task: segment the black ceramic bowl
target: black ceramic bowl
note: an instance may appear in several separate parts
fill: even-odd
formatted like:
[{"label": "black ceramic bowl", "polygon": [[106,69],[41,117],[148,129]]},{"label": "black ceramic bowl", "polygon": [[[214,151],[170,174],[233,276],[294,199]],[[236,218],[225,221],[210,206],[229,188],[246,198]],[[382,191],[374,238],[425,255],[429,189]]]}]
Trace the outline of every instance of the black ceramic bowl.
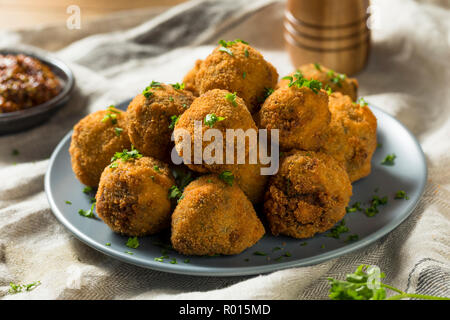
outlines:
[{"label": "black ceramic bowl", "polygon": [[27,52],[10,49],[0,49],[0,54],[6,55],[7,54],[24,54],[36,58],[48,66],[59,80],[61,84],[62,90],[58,95],[44,103],[30,108],[18,111],[6,113],[0,113],[0,135],[21,131],[30,128],[43,122],[49,118],[61,107],[67,103],[74,86],[74,77],[72,72],[64,62],[49,55],[45,56],[30,52]]}]

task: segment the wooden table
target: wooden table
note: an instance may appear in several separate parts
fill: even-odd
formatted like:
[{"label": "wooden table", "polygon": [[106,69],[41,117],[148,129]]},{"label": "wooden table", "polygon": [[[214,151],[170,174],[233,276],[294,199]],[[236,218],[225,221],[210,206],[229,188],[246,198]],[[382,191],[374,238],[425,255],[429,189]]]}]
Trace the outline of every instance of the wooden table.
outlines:
[{"label": "wooden table", "polygon": [[65,22],[71,14],[66,13],[67,7],[71,5],[77,5],[81,8],[81,20],[94,18],[113,13],[117,11],[144,8],[163,6],[173,6],[186,0],[0,0],[0,29],[18,29],[42,25],[54,24]]}]

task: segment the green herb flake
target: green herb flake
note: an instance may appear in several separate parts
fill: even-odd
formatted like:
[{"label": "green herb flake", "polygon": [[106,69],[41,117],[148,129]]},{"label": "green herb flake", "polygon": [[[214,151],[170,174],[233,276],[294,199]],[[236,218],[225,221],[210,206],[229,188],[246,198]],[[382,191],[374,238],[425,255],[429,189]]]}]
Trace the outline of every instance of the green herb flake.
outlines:
[{"label": "green herb flake", "polygon": [[119,137],[123,131],[123,129],[119,127],[115,127],[114,130],[116,136]]},{"label": "green herb flake", "polygon": [[181,90],[185,89],[185,85],[184,83],[180,83],[176,82],[178,83],[172,84],[171,85],[174,89]]},{"label": "green herb flake", "polygon": [[154,164],[153,168],[156,172],[160,173],[160,170],[159,166],[155,165]]},{"label": "green herb flake", "polygon": [[186,259],[182,262],[186,263],[190,263],[190,259]]},{"label": "green herb flake", "polygon": [[109,242],[104,245],[106,246],[111,246],[111,242],[110,244]]},{"label": "green herb flake", "polygon": [[[112,158],[111,157],[111,162],[115,163],[114,162],[119,159],[123,162],[130,161],[136,159],[140,159],[142,156],[137,149],[136,150],[132,144],[131,152],[130,150],[129,152],[127,149],[125,149],[121,152],[116,152]],[[117,165],[110,164],[110,168],[115,168],[119,165],[115,164]]]},{"label": "green herb flake", "polygon": [[325,245],[323,243],[320,248],[323,249],[325,249]]},{"label": "green herb flake", "polygon": [[25,290],[26,291],[31,291],[41,284],[41,282],[39,281],[35,281],[35,282],[28,284],[23,285],[19,284],[15,284],[11,282],[9,283],[10,287],[8,292],[11,294],[14,294],[22,292]]},{"label": "green herb flake", "polygon": [[242,76],[244,80],[246,78],[247,74],[246,72],[243,72]]},{"label": "green herb flake", "polygon": [[89,186],[87,186],[83,188],[83,193],[88,194],[92,192],[93,190],[93,188]]},{"label": "green herb flake", "polygon": [[19,151],[17,149],[13,149],[11,153],[13,156],[18,156],[19,155]]},{"label": "green herb flake", "polygon": [[168,196],[170,200],[171,199],[180,199],[182,195],[182,193],[178,187],[179,186],[174,185],[170,187]]},{"label": "green herb flake", "polygon": [[233,56],[233,52],[229,49],[230,48],[224,47],[223,46],[219,48],[219,51],[224,52],[230,55],[231,56]]},{"label": "green herb flake", "polygon": [[135,254],[134,253],[129,251],[124,251],[124,253],[131,255]]},{"label": "green herb flake", "polygon": [[177,264],[177,262],[176,258],[171,258],[173,259],[169,262],[172,264]]},{"label": "green herb flake", "polygon": [[94,211],[95,203],[93,203],[90,209],[86,211],[86,210],[81,209],[78,211],[79,215],[80,215],[87,218],[95,218]]},{"label": "green herb flake", "polygon": [[237,98],[237,93],[235,92],[233,93],[227,93],[225,96],[226,100],[227,100],[235,107],[237,107],[236,96]]},{"label": "green herb flake", "polygon": [[346,239],[345,242],[353,242],[358,240],[359,238],[360,237],[356,234],[351,234],[353,235],[349,235]]},{"label": "green herb flake", "polygon": [[259,251],[256,251],[252,254],[259,256],[267,256],[267,254],[263,252]]},{"label": "green herb flake", "polygon": [[249,53],[247,49],[244,49],[244,54],[247,59],[249,57]]},{"label": "green herb flake", "polygon": [[172,116],[171,117],[171,122],[169,126],[170,127],[168,128],[173,130],[174,129],[176,124],[178,123],[180,116],[174,115]]},{"label": "green herb flake", "polygon": [[127,247],[135,249],[139,247],[139,241],[137,237],[136,236],[134,237],[129,237],[126,243],[126,245]]},{"label": "green herb flake", "polygon": [[402,199],[409,200],[409,198],[406,193],[405,191],[401,190],[400,190],[396,192],[394,199]]},{"label": "green herb flake", "polygon": [[309,243],[306,242],[303,242],[299,245],[301,246],[305,246]]},{"label": "green herb flake", "polygon": [[230,171],[222,171],[224,172],[220,173],[219,178],[229,185],[231,186],[233,185],[234,177],[233,173]]},{"label": "green herb flake", "polygon": [[321,71],[322,71],[321,66],[319,63],[314,63],[314,66],[316,70]]},{"label": "green herb flake", "polygon": [[388,154],[385,158],[381,163],[383,165],[387,165],[391,166],[395,164],[396,155],[394,153],[392,154]]},{"label": "green herb flake", "polygon": [[264,98],[267,99],[275,90],[272,88],[265,88]]},{"label": "green herb flake", "polygon": [[284,255],[286,257],[290,257],[293,255],[289,252],[285,252]]},{"label": "green herb flake", "polygon": [[69,205],[73,204],[72,203],[71,201],[67,200],[64,202]]},{"label": "green herb flake", "polygon": [[288,87],[296,86],[297,88],[306,87],[310,89],[315,93],[317,94],[322,88],[322,82],[315,80],[312,79],[308,80],[307,79],[303,77],[302,73],[300,71],[296,71],[293,76],[289,76],[282,78],[290,81],[288,85]]},{"label": "green herb flake", "polygon": [[358,104],[362,107],[368,106],[368,104],[365,100],[365,99],[361,97],[358,101]]},{"label": "green herb flake", "polygon": [[283,249],[280,247],[276,247],[272,249],[273,252]]},{"label": "green herb flake", "polygon": [[326,234],[327,237],[331,237],[337,239],[339,239],[341,234],[349,231],[349,229],[346,225],[345,227],[345,221],[344,219],[336,225],[336,226],[332,228],[328,234]]},{"label": "green herb flake", "polygon": [[210,114],[207,114],[205,117],[204,121],[205,125],[209,126],[211,129],[217,121],[218,122],[225,120],[225,118],[223,117],[218,116],[214,113]]}]

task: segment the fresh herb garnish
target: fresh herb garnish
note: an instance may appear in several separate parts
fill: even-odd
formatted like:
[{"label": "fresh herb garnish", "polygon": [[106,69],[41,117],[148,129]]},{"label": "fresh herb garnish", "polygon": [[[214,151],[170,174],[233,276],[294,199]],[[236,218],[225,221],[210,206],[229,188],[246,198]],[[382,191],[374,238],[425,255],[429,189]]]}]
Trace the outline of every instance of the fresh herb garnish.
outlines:
[{"label": "fresh herb garnish", "polygon": [[14,156],[18,156],[19,155],[19,151],[17,149],[13,149],[12,151],[12,155]]},{"label": "fresh herb garnish", "polygon": [[130,255],[133,255],[134,253],[129,251],[126,251],[124,252]]},{"label": "fresh herb garnish", "polygon": [[172,116],[171,117],[171,122],[169,126],[169,129],[174,129],[175,125],[178,123],[179,119],[180,116],[174,115]]},{"label": "fresh herb garnish", "polygon": [[247,59],[249,57],[249,53],[247,49],[244,49],[244,54]]},{"label": "fresh herb garnish", "polygon": [[126,243],[126,245],[127,247],[135,249],[139,247],[139,241],[137,237],[136,236],[134,237],[129,237]]},{"label": "fresh herb garnish", "polygon": [[314,66],[316,70],[321,71],[322,71],[321,67],[319,63],[314,63]]},{"label": "fresh herb garnish", "polygon": [[395,199],[402,199],[409,200],[409,198],[406,193],[406,192],[402,190],[398,190],[400,191],[397,191],[395,195]]},{"label": "fresh herb garnish", "polygon": [[222,52],[226,52],[228,54],[232,56],[234,55],[233,53],[229,48],[221,46],[218,50]]},{"label": "fresh herb garnish", "polygon": [[359,97],[358,104],[362,107],[367,106],[368,104],[362,96],[360,99]]},{"label": "fresh herb garnish", "polygon": [[25,290],[26,291],[31,291],[41,284],[41,282],[39,281],[35,281],[35,282],[28,284],[23,285],[19,284],[15,284],[11,282],[10,283],[9,293],[12,294],[14,294],[22,292]]},{"label": "fresh herb garnish", "polygon": [[346,75],[345,74],[341,74],[337,73],[333,70],[331,70],[327,72],[327,75],[333,83],[337,84],[340,87],[342,87],[342,85],[341,81],[343,81],[346,79]]},{"label": "fresh herb garnish", "polygon": [[267,99],[275,90],[272,88],[265,88],[264,98]]},{"label": "fresh herb garnish", "polygon": [[256,251],[252,254],[259,256],[267,256],[267,254],[263,252],[259,251]]},{"label": "fresh herb garnish", "polygon": [[341,220],[341,222],[339,223],[329,231],[331,232],[325,235],[328,237],[331,237],[337,239],[339,239],[341,234],[349,231],[349,229],[346,225],[345,227],[345,220]]},{"label": "fresh herb garnish", "polygon": [[371,203],[371,206],[365,209],[364,212],[368,217],[372,217],[379,213],[378,206],[387,204],[388,200],[387,196],[385,196],[381,198],[377,196],[373,196]]},{"label": "fresh herb garnish", "polygon": [[180,83],[176,82],[178,83],[172,84],[170,85],[175,89],[179,90],[183,90],[185,88],[185,84],[184,83]]},{"label": "fresh herb garnish", "polygon": [[174,185],[170,187],[168,196],[170,200],[171,199],[175,199],[180,200],[182,196],[182,193],[179,188],[175,185]]},{"label": "fresh herb garnish", "polygon": [[177,264],[177,262],[176,258],[171,258],[173,259],[169,262],[172,264]]},{"label": "fresh herb garnish", "polygon": [[220,173],[219,178],[223,180],[226,183],[231,186],[233,185],[234,177],[234,176],[231,171],[222,171],[224,172]]},{"label": "fresh herb garnish", "polygon": [[190,259],[186,259],[182,262],[187,263],[191,262],[190,261]]},{"label": "fresh herb garnish", "polygon": [[350,235],[346,238],[345,242],[350,242],[357,241],[359,238],[360,237],[356,234],[352,234],[354,235]]},{"label": "fresh herb garnish", "polygon": [[71,201],[66,200],[65,203],[69,205],[73,204],[72,203]]},{"label": "fresh herb garnish", "polygon": [[88,194],[92,192],[93,190],[93,188],[89,186],[87,186],[83,188],[83,193]]},{"label": "fresh herb garnish", "polygon": [[205,117],[204,121],[205,125],[209,126],[211,129],[217,121],[218,122],[225,120],[225,118],[223,117],[218,116],[214,113],[210,114],[207,114]]},{"label": "fresh herb garnish", "polygon": [[106,246],[111,246],[111,242],[110,244],[109,242],[104,245]]},{"label": "fresh herb garnish", "polygon": [[[347,274],[345,280],[339,280],[329,277],[328,279],[330,286],[331,284],[329,297],[333,300],[399,300],[405,298],[411,298],[435,300],[450,300],[450,298],[419,294],[405,292],[392,286],[382,283],[381,279],[385,278],[385,274],[376,267],[368,265],[361,265],[353,272],[355,273]],[[387,298],[386,289],[396,292],[397,294]]]},{"label": "fresh herb garnish", "polygon": [[385,158],[381,163],[383,165],[387,165],[391,166],[395,164],[396,155],[394,154],[388,154]]},{"label": "fresh herb garnish", "polygon": [[119,137],[123,131],[123,129],[119,127],[115,127],[114,130],[116,136]]},{"label": "fresh herb garnish", "polygon": [[116,152],[112,158],[111,157],[111,162],[113,162],[110,166],[110,168],[116,168],[118,164],[114,164],[115,161],[119,159],[121,159],[123,163],[124,162],[129,161],[134,159],[138,159],[142,157],[142,153],[141,155],[138,150],[134,148],[133,144],[132,146],[132,150],[130,151],[127,150],[129,149],[125,149],[121,152]]},{"label": "fresh herb garnish", "polygon": [[320,81],[311,79],[309,80],[303,77],[302,73],[300,71],[296,71],[293,76],[287,76],[283,78],[282,79],[291,81],[288,83],[288,87],[297,86],[298,88],[305,87],[310,88],[314,93],[318,93],[322,87],[322,83]]},{"label": "fresh herb garnish", "polygon": [[160,173],[160,170],[159,166],[155,165],[154,164],[153,168],[156,172]]},{"label": "fresh herb garnish", "polygon": [[93,203],[90,209],[86,211],[86,210],[81,209],[78,211],[79,215],[83,216],[84,217],[91,218],[95,218],[94,211],[95,203]]},{"label": "fresh herb garnish", "polygon": [[117,110],[116,110],[114,106],[112,105],[110,105],[107,109],[109,112],[105,115],[101,121],[103,123],[104,123],[110,119],[112,124],[116,124],[117,122],[117,114],[121,112]]},{"label": "fresh herb garnish", "polygon": [[242,75],[243,79],[245,79],[247,75],[248,74],[244,71]]},{"label": "fresh herb garnish", "polygon": [[227,100],[235,107],[237,106],[236,97],[236,92],[232,93],[227,93],[225,96],[226,100]]}]

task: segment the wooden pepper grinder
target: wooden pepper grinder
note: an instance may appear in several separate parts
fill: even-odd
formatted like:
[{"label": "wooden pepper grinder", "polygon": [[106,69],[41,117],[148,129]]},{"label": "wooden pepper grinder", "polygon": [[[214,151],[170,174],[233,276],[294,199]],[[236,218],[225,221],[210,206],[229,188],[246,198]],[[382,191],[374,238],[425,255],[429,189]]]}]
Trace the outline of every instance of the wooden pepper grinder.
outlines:
[{"label": "wooden pepper grinder", "polygon": [[370,48],[370,31],[367,27],[369,0],[288,0],[285,13],[284,24],[284,36],[288,51],[295,66],[317,62],[340,73],[351,75],[356,73],[363,69],[366,64]]}]

